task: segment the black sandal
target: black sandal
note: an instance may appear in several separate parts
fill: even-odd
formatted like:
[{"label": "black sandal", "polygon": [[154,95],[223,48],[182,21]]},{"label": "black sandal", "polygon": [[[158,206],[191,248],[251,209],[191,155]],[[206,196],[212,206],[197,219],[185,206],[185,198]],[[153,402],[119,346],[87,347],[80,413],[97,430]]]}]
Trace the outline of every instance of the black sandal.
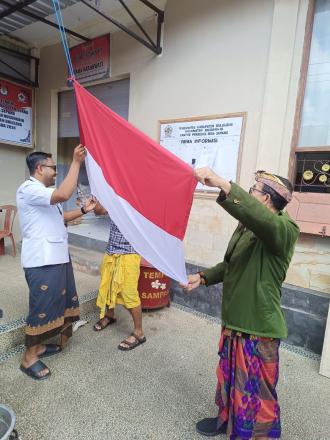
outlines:
[{"label": "black sandal", "polygon": [[199,421],[196,425],[196,430],[199,434],[210,437],[217,436],[220,434],[226,434],[227,428],[227,422],[223,422],[223,423],[219,425],[220,419],[217,417],[213,418],[206,418]]},{"label": "black sandal", "polygon": [[[118,346],[118,349],[123,351],[127,351],[131,350],[144,343],[145,341],[146,343],[146,337],[140,338],[134,333],[131,333],[131,337],[132,335],[135,339],[135,341],[133,342],[129,342],[126,337]],[[122,346],[121,344],[125,344],[128,346],[126,347]]]},{"label": "black sandal", "polygon": [[52,356],[62,351],[62,347],[60,345],[56,344],[45,344],[46,350],[37,357],[42,358]]},{"label": "black sandal", "polygon": [[[94,324],[93,329],[95,331],[101,331],[105,329],[108,326],[115,323],[117,321],[116,319],[111,317],[105,316],[105,317],[101,319],[96,323]],[[106,317],[107,321],[105,324],[102,322]],[[99,328],[97,327],[98,325],[99,327]]]},{"label": "black sandal", "polygon": [[37,375],[43,370],[47,368],[48,370],[48,368],[42,361],[38,360],[33,364],[29,367],[27,367],[27,368],[22,365],[20,365],[20,370],[27,375],[32,378],[36,380],[45,380],[49,378],[51,374],[50,369],[49,372],[45,375],[41,376]]}]

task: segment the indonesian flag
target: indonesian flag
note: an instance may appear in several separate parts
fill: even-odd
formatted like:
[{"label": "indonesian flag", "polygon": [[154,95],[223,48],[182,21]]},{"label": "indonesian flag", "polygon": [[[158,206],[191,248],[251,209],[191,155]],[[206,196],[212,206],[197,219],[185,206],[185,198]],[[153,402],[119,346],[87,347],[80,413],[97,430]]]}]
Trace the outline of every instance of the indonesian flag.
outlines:
[{"label": "indonesian flag", "polygon": [[130,124],[98,100],[76,81],[74,82],[81,142],[87,147],[86,167],[92,193],[100,201],[123,235],[131,244],[135,250],[160,271],[179,282],[187,283],[182,239],[184,238],[196,183],[191,167]]}]

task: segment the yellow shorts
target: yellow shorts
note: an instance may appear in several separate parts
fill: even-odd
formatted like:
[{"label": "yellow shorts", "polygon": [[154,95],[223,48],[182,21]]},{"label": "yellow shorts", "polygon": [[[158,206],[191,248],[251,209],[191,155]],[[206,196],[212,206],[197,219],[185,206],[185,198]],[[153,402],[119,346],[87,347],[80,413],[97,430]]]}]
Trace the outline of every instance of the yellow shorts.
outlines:
[{"label": "yellow shorts", "polygon": [[102,263],[100,271],[101,273],[101,278],[96,306],[100,307],[100,318],[103,318],[105,313],[106,308],[114,308],[118,304],[124,305],[125,307],[129,309],[137,307],[141,304],[139,294],[137,289],[140,272],[140,263],[141,257],[137,254],[113,254],[111,255],[105,254]]}]

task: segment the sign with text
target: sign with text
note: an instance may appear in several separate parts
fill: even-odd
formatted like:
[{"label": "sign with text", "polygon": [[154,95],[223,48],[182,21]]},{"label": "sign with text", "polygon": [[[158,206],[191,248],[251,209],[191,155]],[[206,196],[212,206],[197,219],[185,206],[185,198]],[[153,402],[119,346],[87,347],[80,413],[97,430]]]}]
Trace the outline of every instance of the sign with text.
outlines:
[{"label": "sign with text", "polygon": [[70,49],[71,58],[76,79],[80,82],[84,82],[98,80],[108,78],[110,73],[110,35],[109,34],[92,39],[88,43],[83,43]]},{"label": "sign with text", "polygon": [[26,87],[18,85],[2,79],[0,79],[0,142],[7,143],[13,143],[26,146],[32,146],[32,90]]},{"label": "sign with text", "polygon": [[[244,115],[235,116],[206,118],[165,121],[160,121],[160,144],[182,159],[184,161],[194,168],[206,167],[210,167],[219,175],[229,180],[236,180],[239,153],[240,149],[242,133]],[[199,183],[196,190],[213,190],[218,191],[218,188],[208,188]]]}]

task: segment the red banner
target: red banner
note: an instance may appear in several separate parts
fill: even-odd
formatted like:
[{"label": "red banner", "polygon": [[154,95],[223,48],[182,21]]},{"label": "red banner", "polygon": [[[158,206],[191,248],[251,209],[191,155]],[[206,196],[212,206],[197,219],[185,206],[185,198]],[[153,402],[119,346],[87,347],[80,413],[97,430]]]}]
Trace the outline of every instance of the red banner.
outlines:
[{"label": "red banner", "polygon": [[90,42],[81,44],[70,49],[71,58],[76,79],[82,82],[97,80],[109,77],[110,69],[110,35],[108,34],[92,39]]},{"label": "red banner", "polygon": [[32,134],[32,89],[1,79],[0,80],[0,142],[9,143],[13,143],[30,147],[33,143]]},{"label": "red banner", "polygon": [[24,108],[32,108],[32,90],[25,87],[7,81],[0,78],[0,107],[14,110]]}]

